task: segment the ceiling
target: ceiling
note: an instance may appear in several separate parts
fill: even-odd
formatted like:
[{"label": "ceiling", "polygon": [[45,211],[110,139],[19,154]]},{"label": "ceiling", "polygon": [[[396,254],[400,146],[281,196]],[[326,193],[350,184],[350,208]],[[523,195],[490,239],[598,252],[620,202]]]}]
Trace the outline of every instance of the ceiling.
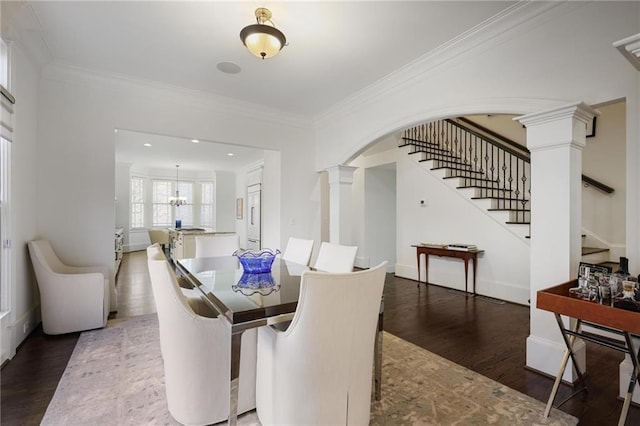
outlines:
[{"label": "ceiling", "polygon": [[[292,116],[314,118],[332,106],[484,21],[514,3],[502,1],[353,1],[349,2],[335,1],[193,1],[54,1],[14,2],[2,0],[3,35],[15,37],[44,63],[56,63],[139,80],[204,92],[261,105]],[[262,60],[251,55],[240,41],[239,32],[244,26],[255,23],[254,9],[267,6],[273,13],[272,20],[287,37],[288,45],[274,58]],[[222,62],[230,62],[242,68],[238,74],[223,73],[215,67]]]},{"label": "ceiling", "polygon": [[202,170],[235,171],[257,163],[264,158],[264,150],[233,145],[201,141],[195,143],[189,139],[124,130],[118,129],[115,134],[116,163],[127,163],[133,166],[149,168],[173,169],[176,165],[180,165],[181,170],[197,171]]}]

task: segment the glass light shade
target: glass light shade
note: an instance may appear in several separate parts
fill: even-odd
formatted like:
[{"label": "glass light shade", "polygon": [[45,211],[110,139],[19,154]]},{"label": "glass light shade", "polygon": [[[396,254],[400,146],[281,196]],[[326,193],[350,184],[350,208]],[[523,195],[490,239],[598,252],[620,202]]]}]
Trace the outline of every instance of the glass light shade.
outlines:
[{"label": "glass light shade", "polygon": [[245,27],[240,33],[240,37],[243,43],[252,54],[259,58],[263,59],[272,57],[278,53],[286,43],[286,39],[283,33],[274,27],[262,24],[256,24]]}]

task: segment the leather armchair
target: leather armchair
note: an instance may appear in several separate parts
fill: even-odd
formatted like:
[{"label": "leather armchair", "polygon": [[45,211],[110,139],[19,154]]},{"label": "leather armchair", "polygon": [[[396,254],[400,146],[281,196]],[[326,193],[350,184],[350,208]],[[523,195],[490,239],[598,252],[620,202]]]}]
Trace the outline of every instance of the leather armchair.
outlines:
[{"label": "leather armchair", "polygon": [[55,254],[48,240],[36,240],[28,242],[28,247],[40,293],[43,333],[53,335],[105,327],[110,309],[110,293],[109,272],[107,267],[98,266],[76,267],[63,264]]},{"label": "leather armchair", "polygon": [[[223,317],[209,318],[196,315],[188,304],[179,287],[174,273],[158,245],[152,245],[147,250],[149,271],[158,314],[161,350],[164,362],[165,386],[169,412],[179,422],[186,425],[200,425],[217,423],[226,420],[228,416],[230,393],[230,353],[231,337],[230,328]],[[248,330],[243,334],[240,364],[238,414],[255,409],[256,330]]]},{"label": "leather armchair", "polygon": [[373,359],[378,317],[384,283],[387,261],[373,268],[362,271],[339,274],[310,271],[303,272],[298,306],[290,326],[283,332],[271,327],[258,328],[258,358],[256,386],[257,413],[262,425],[365,425],[369,423],[371,398]]}]

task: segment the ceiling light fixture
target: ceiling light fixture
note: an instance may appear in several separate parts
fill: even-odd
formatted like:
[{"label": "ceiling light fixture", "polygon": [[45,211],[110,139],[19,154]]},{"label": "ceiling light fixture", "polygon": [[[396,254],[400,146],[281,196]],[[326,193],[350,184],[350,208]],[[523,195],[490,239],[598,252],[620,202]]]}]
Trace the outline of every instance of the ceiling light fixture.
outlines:
[{"label": "ceiling light fixture", "polygon": [[169,197],[169,201],[170,205],[178,207],[187,204],[186,198],[182,197],[180,197],[179,192],[179,186],[178,171],[179,165],[176,165],[176,186],[175,197]]},{"label": "ceiling light fixture", "polygon": [[265,59],[275,56],[286,44],[286,38],[284,34],[276,28],[274,23],[271,20],[272,14],[267,8],[257,8],[255,13],[257,24],[247,26],[241,30],[240,37],[243,43],[252,54],[259,58]]},{"label": "ceiling light fixture", "polygon": [[194,143],[199,143],[199,140],[197,139],[192,139],[191,142]]}]

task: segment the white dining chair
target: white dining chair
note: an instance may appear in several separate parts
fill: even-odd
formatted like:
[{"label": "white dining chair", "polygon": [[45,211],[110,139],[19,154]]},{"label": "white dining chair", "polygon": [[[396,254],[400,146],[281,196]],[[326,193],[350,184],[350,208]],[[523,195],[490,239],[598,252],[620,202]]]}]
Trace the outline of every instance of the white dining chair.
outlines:
[{"label": "white dining chair", "polygon": [[375,267],[364,271],[337,274],[314,271],[305,271],[302,276],[298,305],[290,326],[283,332],[271,327],[258,328],[258,349],[256,389],[257,414],[262,425],[365,425],[369,423],[372,385],[372,373],[377,324],[386,270],[386,261]]},{"label": "white dining chair", "polygon": [[65,265],[58,259],[48,240],[35,240],[27,243],[36,277],[36,281],[40,292],[40,306],[44,333],[51,335],[61,334],[105,327],[110,309],[110,294],[109,271],[106,266],[86,266],[82,267]]},{"label": "white dining chair", "polygon": [[164,251],[169,244],[169,232],[165,229],[160,229],[154,228],[148,230],[148,234],[150,239],[151,245],[156,243],[161,246]]},{"label": "white dining chair", "polygon": [[313,250],[314,240],[303,239],[292,237],[288,239],[287,245],[282,256],[282,260],[289,261],[305,265],[308,265]]},{"label": "white dining chair", "polygon": [[195,257],[207,257],[230,256],[240,248],[239,243],[239,234],[212,234],[210,235],[204,234],[195,236]]},{"label": "white dining chair", "polygon": [[[164,364],[164,378],[168,409],[175,420],[186,425],[202,425],[216,423],[227,420],[230,406],[230,366],[231,330],[224,317],[209,318],[196,315],[186,301],[181,292],[172,269],[158,245],[147,247],[148,265],[158,315],[161,351]],[[255,409],[256,335],[255,330],[248,330],[243,333],[241,347],[239,382],[238,414]]]},{"label": "white dining chair", "polygon": [[356,255],[358,250],[357,246],[348,246],[330,243],[326,242],[322,242],[314,267],[316,269],[320,271],[336,273],[353,271]]}]

